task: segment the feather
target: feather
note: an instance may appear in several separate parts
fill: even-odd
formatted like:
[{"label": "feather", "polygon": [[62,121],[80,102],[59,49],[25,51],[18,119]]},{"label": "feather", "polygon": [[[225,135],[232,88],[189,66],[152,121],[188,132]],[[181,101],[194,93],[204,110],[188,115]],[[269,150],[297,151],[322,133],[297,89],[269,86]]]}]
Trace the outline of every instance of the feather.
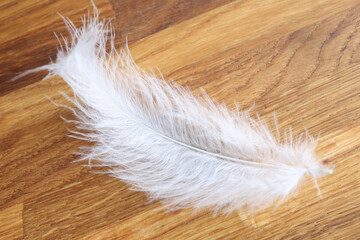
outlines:
[{"label": "feather", "polygon": [[[315,157],[316,140],[307,134],[293,139],[290,135],[286,141],[281,142],[264,123],[250,116],[249,111],[229,110],[223,105],[212,100],[204,93],[200,96],[193,95],[190,90],[175,83],[169,83],[154,73],[148,73],[141,69],[134,63],[127,46],[119,50],[115,49],[114,42],[115,35],[109,22],[99,19],[99,12],[95,9],[94,14],[83,19],[84,25],[77,29],[70,20],[64,18],[72,38],[70,42],[64,41],[58,52],[56,61],[25,73],[43,70],[49,70],[48,77],[59,75],[73,89],[74,97],[64,96],[71,101],[74,107],[70,107],[78,120],[66,120],[77,124],[79,130],[71,132],[73,136],[94,143],[89,147],[82,148],[80,160],[88,160],[91,167],[93,159],[101,166],[108,166],[107,173],[128,183],[133,190],[145,192],[151,200],[159,200],[171,209],[188,208],[209,208],[215,211],[222,209],[227,212],[242,208],[252,212],[262,210],[286,198],[296,191],[306,175],[312,176],[316,183],[316,179],[332,172],[331,168],[324,167],[319,159]],[[105,50],[108,43],[111,50]]]}]

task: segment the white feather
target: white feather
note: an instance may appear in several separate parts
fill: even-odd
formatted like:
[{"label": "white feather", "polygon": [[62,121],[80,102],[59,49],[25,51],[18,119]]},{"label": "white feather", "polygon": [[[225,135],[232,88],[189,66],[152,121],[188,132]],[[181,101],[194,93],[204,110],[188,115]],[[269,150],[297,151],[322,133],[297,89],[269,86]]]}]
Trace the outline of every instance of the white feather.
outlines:
[{"label": "white feather", "polygon": [[[105,166],[109,166],[109,174],[126,182],[136,190],[146,192],[151,199],[160,200],[172,209],[187,207],[201,208],[208,207],[216,211],[222,209],[228,211],[243,208],[253,211],[261,210],[294,192],[306,174],[311,174],[315,179],[333,171],[323,167],[313,152],[317,142],[310,136],[299,137],[293,141],[291,135],[288,141],[281,143],[264,124],[252,118],[247,111],[228,110],[225,106],[214,102],[205,93],[202,97],[195,96],[187,89],[173,83],[169,83],[153,74],[146,73],[135,64],[130,55],[127,47],[118,51],[114,46],[114,35],[108,22],[98,20],[98,13],[95,9],[94,16],[86,18],[82,27],[76,28],[69,20],[65,20],[72,36],[72,41],[59,49],[56,62],[29,72],[47,69],[50,76],[59,75],[70,85],[74,92],[74,98],[67,97],[74,105],[73,111],[78,120],[74,121],[80,130],[74,133],[78,137],[93,142],[93,146],[83,149],[81,160],[95,160]],[[110,51],[106,51],[107,42],[111,47]],[[111,32],[111,39],[107,38]]]}]

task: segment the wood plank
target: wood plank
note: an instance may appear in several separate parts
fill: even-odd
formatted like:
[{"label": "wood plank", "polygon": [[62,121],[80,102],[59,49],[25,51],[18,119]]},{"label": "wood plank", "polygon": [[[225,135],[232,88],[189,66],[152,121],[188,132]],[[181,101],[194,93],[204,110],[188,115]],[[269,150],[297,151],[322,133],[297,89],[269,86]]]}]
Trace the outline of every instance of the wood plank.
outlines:
[{"label": "wood plank", "polygon": [[340,11],[348,9],[358,4],[358,1],[353,0],[341,1],[314,1],[310,0],[302,1],[275,1],[270,0],[264,1],[235,1],[168,28],[162,31],[147,37],[135,43],[130,46],[135,59],[141,67],[158,67],[165,76],[169,73],[219,52],[227,50],[235,47],[240,48],[244,51],[251,48],[265,44],[270,41],[291,33],[303,27],[313,24],[331,16]]},{"label": "wood plank", "polygon": [[73,178],[72,182],[65,185],[29,199],[25,205],[24,225],[25,237],[28,239],[35,239],[39,238],[44,239],[78,239],[91,233],[108,226],[131,218],[140,212],[145,212],[153,207],[152,205],[146,205],[146,195],[127,190],[127,185],[115,179],[105,175],[99,175],[92,172],[80,175],[77,179]]},{"label": "wood plank", "polygon": [[[0,25],[0,96],[6,94],[15,89],[23,87],[40,80],[46,75],[43,73],[37,74],[32,78],[24,78],[20,80],[12,82],[10,80],[17,75],[27,70],[49,63],[50,59],[55,59],[57,50],[58,41],[54,35],[54,31],[60,36],[69,37],[66,27],[62,19],[58,13],[73,20],[76,26],[82,26],[81,19],[92,6],[90,1],[86,0],[82,0],[71,2],[64,1],[38,0],[32,1],[10,0],[0,1],[0,22],[5,23]],[[111,18],[113,15],[112,9],[106,0],[94,1],[103,17]]]},{"label": "wood plank", "polygon": [[[16,203],[22,202],[35,194],[40,194],[65,183],[70,182],[79,177],[82,171],[80,164],[72,164],[71,168],[65,169],[75,157],[71,154],[77,150],[76,141],[66,136],[68,132],[66,129],[67,125],[59,119],[59,115],[66,117],[71,117],[71,113],[65,111],[61,108],[55,106],[45,97],[45,93],[56,102],[59,97],[57,90],[69,90],[59,78],[58,81],[41,81],[10,93],[0,98],[0,111],[1,115],[0,120],[0,125],[2,129],[0,133],[0,144],[1,156],[0,167],[1,171],[0,178],[1,183],[0,205],[0,209]],[[49,92],[48,89],[54,89]]]},{"label": "wood plank", "polygon": [[7,208],[0,211],[0,239],[2,240],[19,239],[23,239],[23,205],[24,204],[21,203],[17,204]]},{"label": "wood plank", "polygon": [[135,1],[129,0],[120,1],[116,0],[110,0],[115,14],[115,28],[117,29],[120,43],[124,44],[127,37],[128,43],[132,43],[145,37],[153,34],[174,25],[197,16],[198,15],[233,1],[234,0],[221,0],[223,1],[216,0],[198,1],[176,0],[159,0],[155,1],[149,0],[139,0]]}]

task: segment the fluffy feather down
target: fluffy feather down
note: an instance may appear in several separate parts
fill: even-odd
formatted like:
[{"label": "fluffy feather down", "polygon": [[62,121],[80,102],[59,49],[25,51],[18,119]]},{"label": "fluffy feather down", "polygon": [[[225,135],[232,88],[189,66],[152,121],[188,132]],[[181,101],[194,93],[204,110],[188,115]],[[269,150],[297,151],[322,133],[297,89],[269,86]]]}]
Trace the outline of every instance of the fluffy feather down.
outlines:
[{"label": "fluffy feather down", "polygon": [[[79,120],[70,120],[78,125],[79,131],[74,133],[75,136],[93,142],[93,146],[83,149],[81,160],[95,160],[109,167],[109,174],[126,182],[136,190],[146,192],[152,200],[160,200],[172,209],[176,208],[191,207],[198,208],[209,207],[214,210],[224,209],[230,211],[244,207],[252,211],[262,210],[277,201],[285,198],[296,190],[299,184],[306,174],[311,174],[315,179],[333,171],[324,168],[314,155],[316,141],[310,136],[300,137],[293,141],[291,135],[288,141],[281,143],[264,124],[252,118],[247,111],[229,110],[224,106],[214,102],[206,95],[199,97],[192,95],[190,91],[174,83],[168,83],[154,74],[147,73],[138,67],[132,59],[127,48],[116,50],[114,46],[114,35],[108,22],[98,20],[98,13],[95,9],[94,16],[84,19],[84,25],[77,29],[70,20],[65,20],[72,36],[72,41],[63,45],[59,50],[56,62],[31,71],[48,70],[49,76],[60,75],[74,91],[74,98],[67,97],[74,105],[73,112]],[[106,43],[110,43],[111,51],[106,51]]]}]

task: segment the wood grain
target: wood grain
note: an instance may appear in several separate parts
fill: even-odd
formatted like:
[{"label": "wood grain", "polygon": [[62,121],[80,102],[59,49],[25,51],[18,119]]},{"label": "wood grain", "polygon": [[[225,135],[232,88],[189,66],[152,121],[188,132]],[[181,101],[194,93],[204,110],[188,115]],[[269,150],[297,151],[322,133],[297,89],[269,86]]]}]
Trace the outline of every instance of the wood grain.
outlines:
[{"label": "wood grain", "polygon": [[[22,81],[10,82],[10,79],[28,69],[31,69],[48,63],[50,59],[54,59],[57,51],[58,40],[55,37],[54,32],[60,36],[68,37],[67,31],[62,19],[59,14],[69,18],[78,26],[82,25],[81,17],[87,13],[87,9],[91,7],[90,1],[86,0],[80,0],[75,2],[43,0],[28,1],[16,0],[5,0],[0,2],[0,24],[0,33],[0,95],[3,95],[17,88],[20,88],[39,80],[43,78],[45,74],[38,74],[33,78],[22,79]],[[95,1],[103,17],[113,17],[113,12],[111,6],[104,0]]]},{"label": "wood grain", "polygon": [[307,180],[297,194],[276,209],[270,209],[252,217],[241,211],[227,216],[215,216],[207,210],[198,212],[188,209],[169,213],[162,210],[159,202],[148,203],[144,194],[128,190],[127,185],[106,175],[95,174],[82,163],[72,161],[77,157],[71,154],[87,143],[66,136],[71,125],[64,123],[59,117],[73,118],[71,111],[50,104],[45,94],[58,103],[67,104],[57,91],[72,92],[58,77],[40,81],[45,73],[34,74],[11,83],[10,79],[25,70],[48,63],[49,57],[55,58],[57,41],[52,32],[66,34],[66,29],[56,11],[80,24],[80,18],[92,4],[88,1],[15,1],[5,0],[0,2],[0,220],[0,239],[360,239],[360,167],[358,163],[360,156],[360,64],[360,5],[358,1],[307,0],[265,1],[246,0],[226,1],[185,1],[179,0],[147,1],[95,1],[103,17],[113,18],[117,33],[123,37],[117,40],[118,46],[124,42],[124,36],[128,36],[131,50],[137,63],[144,68],[159,68],[166,78],[188,86],[196,93],[202,87],[215,99],[233,107],[236,103],[245,109],[256,103],[254,109],[273,128],[273,114],[275,110],[282,132],[291,126],[295,135],[307,129],[311,135],[320,135],[316,154],[326,162],[336,166],[335,173],[318,181],[322,196],[320,197],[311,179]]},{"label": "wood grain", "polygon": [[4,239],[20,239],[23,235],[23,205],[24,204],[20,203],[0,211],[0,222],[2,223],[0,226],[0,236]]},{"label": "wood grain", "polygon": [[112,7],[114,8],[115,18],[115,24],[120,43],[125,43],[125,39],[127,38],[128,43],[132,43],[145,37],[155,33],[206,12],[233,1],[234,0],[223,0],[221,1],[217,0],[197,1],[175,0],[160,0],[156,1],[148,0],[135,1],[127,0],[123,1],[111,0]]}]

